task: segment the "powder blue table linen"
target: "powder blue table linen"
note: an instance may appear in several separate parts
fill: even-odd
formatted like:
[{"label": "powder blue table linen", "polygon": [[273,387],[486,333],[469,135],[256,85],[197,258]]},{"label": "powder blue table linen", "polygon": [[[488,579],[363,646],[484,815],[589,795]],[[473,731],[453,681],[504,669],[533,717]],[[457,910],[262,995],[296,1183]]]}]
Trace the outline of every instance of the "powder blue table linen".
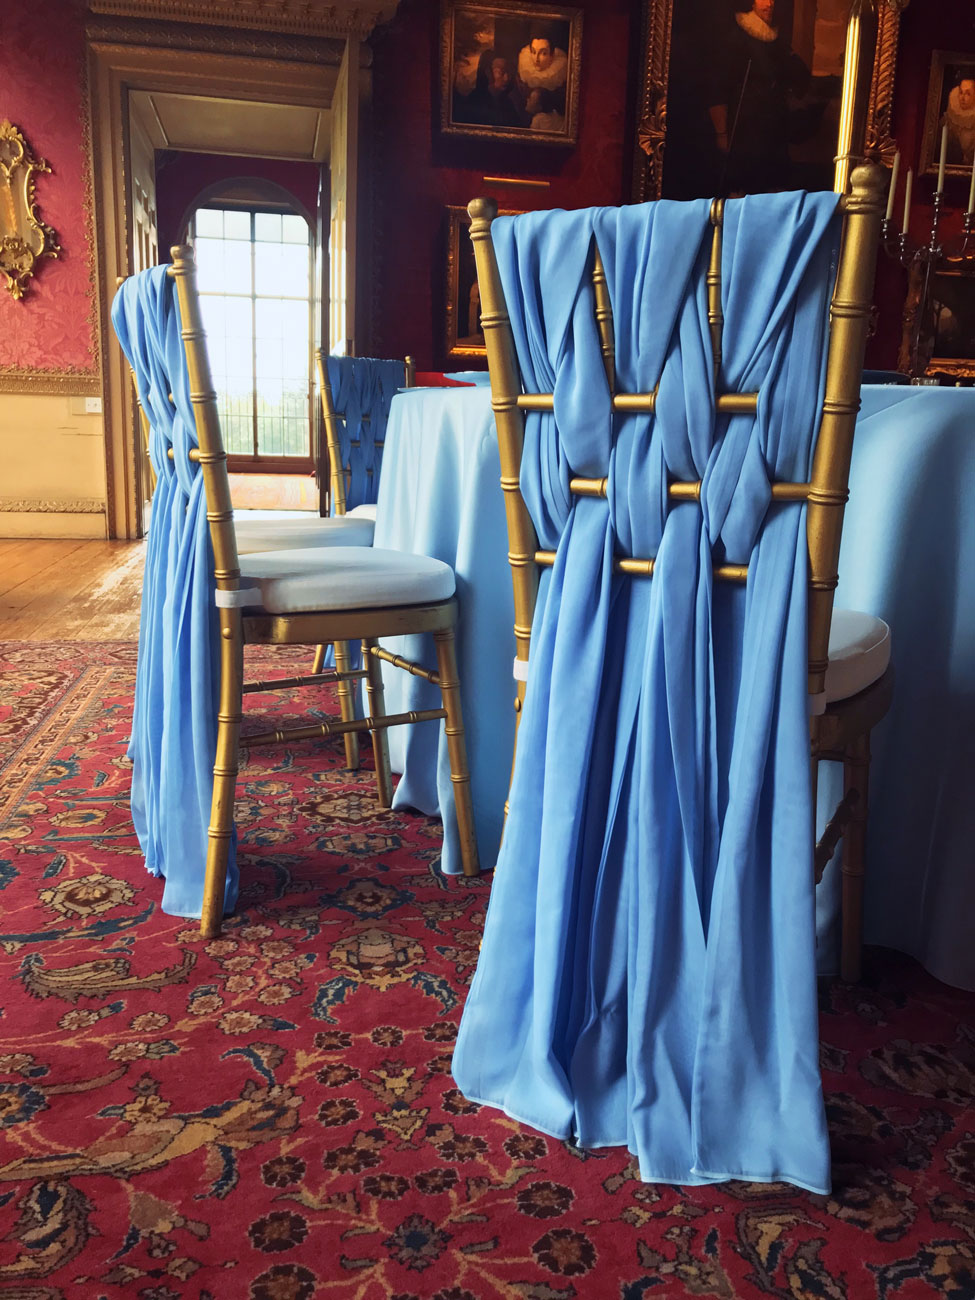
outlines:
[{"label": "powder blue table linen", "polygon": [[[493,236],[527,390],[555,392],[555,413],[528,419],[521,484],[542,545],[557,555],[541,584],[510,808],[480,956],[452,1061],[463,1094],[583,1148],[625,1144],[637,1155],[643,1179],[691,1185],[726,1180],[788,1181],[822,1194],[829,1189],[829,1153],[818,1060],[811,809],[808,764],[805,507],[770,503],[770,481],[807,477],[824,382],[826,312],[836,254],[836,197],[795,193],[731,201],[725,207],[722,289],[725,332],[719,391],[761,391],[757,416],[716,416],[704,277],[710,241],[707,201],[498,219]],[[617,375],[624,391],[659,390],[655,415],[612,416],[595,323],[589,248],[593,232],[602,253],[615,319]],[[652,582],[614,576],[613,553],[657,556]],[[570,475],[609,477],[608,501],[570,496]],[[748,587],[711,582],[714,561],[749,564]],[[670,506],[670,479],[703,479],[701,502]]]},{"label": "powder blue table linen", "polygon": [[[417,388],[403,391],[393,399],[388,425],[374,546],[437,557],[454,567],[458,602],[457,650],[476,834],[482,867],[493,867],[500,842],[514,736],[512,665],[514,654],[513,607],[497,439],[488,386],[473,388]],[[392,806],[443,815],[445,832],[441,868],[448,873],[459,873],[461,865],[446,740],[442,723],[434,721],[392,729],[388,732],[392,768],[402,774]],[[383,664],[387,713],[441,707],[438,688]],[[383,646],[435,669],[435,657],[428,637],[383,638]]]},{"label": "powder blue table linen", "polygon": [[[149,872],[165,880],[161,905],[164,912],[192,918],[201,914],[216,742],[219,677],[219,624],[214,599],[214,569],[201,466],[189,460],[189,450],[198,446],[174,284],[163,265],[126,280],[115,297],[111,318],[122,347],[135,373],[140,400],[151,426],[149,456],[157,478],[147,542],[132,733],[128,753],[133,765],[131,795],[132,818]],[[235,831],[229,855],[224,909],[233,910],[238,890]]]},{"label": "powder blue table linen", "polygon": [[[962,389],[865,387],[854,443],[850,501],[846,511],[836,604],[875,613],[892,625],[896,684],[890,715],[873,732],[864,939],[912,954],[940,979],[959,988],[975,989],[975,945],[970,941],[975,892],[971,845],[975,842],[975,804],[966,792],[975,789],[975,593],[975,514],[967,504],[975,491],[975,391]],[[386,454],[395,454],[396,474],[384,480],[379,528],[386,544],[454,561],[460,551],[466,553],[462,617],[483,629],[476,642],[464,641],[463,708],[477,735],[472,786],[482,863],[494,862],[507,787],[514,717],[510,707],[513,606],[506,558],[507,540],[489,397],[484,391],[440,389],[393,404]],[[437,727],[390,730],[391,749],[412,805],[434,814],[453,805],[449,787],[439,794]],[[819,973],[838,971],[839,853],[816,892]],[[403,709],[434,706],[426,684],[390,669],[386,692]],[[821,824],[832,813],[843,791],[839,774],[823,763],[819,779]],[[435,455],[449,471],[429,482],[429,465]],[[459,869],[459,853],[448,837],[448,861]],[[493,699],[473,683],[495,682]],[[423,491],[418,488],[420,463],[425,464]]]},{"label": "powder blue table linen", "polygon": [[873,733],[864,939],[910,953],[938,978],[959,988],[975,989],[975,390],[926,387],[865,387],[856,432],[850,482],[851,499],[844,526],[837,603],[881,616],[891,626],[895,685],[891,712]]}]

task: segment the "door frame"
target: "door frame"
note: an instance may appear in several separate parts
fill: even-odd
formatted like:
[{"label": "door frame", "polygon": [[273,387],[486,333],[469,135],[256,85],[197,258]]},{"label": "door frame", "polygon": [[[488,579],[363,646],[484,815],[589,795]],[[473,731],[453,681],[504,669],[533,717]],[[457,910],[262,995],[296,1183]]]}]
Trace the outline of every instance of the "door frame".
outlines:
[{"label": "door frame", "polygon": [[129,244],[131,197],[129,94],[133,91],[165,91],[330,109],[341,60],[347,46],[359,59],[359,39],[352,37],[336,47],[334,62],[324,62],[318,48],[315,63],[242,54],[127,44],[94,39],[88,43],[94,177],[94,192],[106,469],[108,537],[133,539],[143,535],[143,493],[139,464],[139,433],[130,419],[130,381],[119,346],[115,344],[110,315],[117,280],[131,273]]}]

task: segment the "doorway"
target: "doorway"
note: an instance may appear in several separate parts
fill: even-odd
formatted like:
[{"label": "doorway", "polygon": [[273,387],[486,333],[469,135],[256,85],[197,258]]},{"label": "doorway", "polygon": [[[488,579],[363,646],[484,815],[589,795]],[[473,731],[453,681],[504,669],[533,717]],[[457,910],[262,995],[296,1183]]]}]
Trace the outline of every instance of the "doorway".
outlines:
[{"label": "doorway", "polygon": [[[142,535],[147,488],[146,459],[129,377],[110,324],[110,306],[116,280],[143,268],[156,255],[142,215],[155,209],[155,150],[170,150],[305,160],[330,170],[332,156],[340,158],[339,172],[324,189],[326,201],[341,202],[346,228],[354,234],[357,220],[356,167],[360,81],[360,41],[352,38],[331,42],[333,61],[303,62],[243,54],[194,50],[190,58],[185,50],[90,42],[96,221],[100,232],[98,255],[100,285],[109,537],[133,539]],[[327,261],[344,269],[342,292],[349,324],[349,351],[355,348],[356,267],[347,247],[331,247]],[[316,213],[316,223],[328,231],[332,213]],[[327,284],[322,289],[322,310],[327,311]],[[327,265],[315,272],[327,277]]]}]

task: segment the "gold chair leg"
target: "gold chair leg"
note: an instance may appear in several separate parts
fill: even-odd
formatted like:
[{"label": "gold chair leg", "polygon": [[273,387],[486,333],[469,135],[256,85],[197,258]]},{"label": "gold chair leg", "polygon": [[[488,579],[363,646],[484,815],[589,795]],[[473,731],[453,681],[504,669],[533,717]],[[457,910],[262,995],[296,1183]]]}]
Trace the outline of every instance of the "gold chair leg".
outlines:
[{"label": "gold chair leg", "polygon": [[[337,689],[342,721],[348,722],[355,720],[355,708],[353,686],[349,680],[338,680]],[[344,735],[346,766],[354,771],[359,768],[359,747],[357,734],[350,732]],[[335,641],[334,646],[334,655],[337,672],[349,672],[351,663],[348,643]]]},{"label": "gold chair leg", "polygon": [[327,646],[323,645],[318,645],[316,649],[311,672],[313,676],[320,673],[324,670],[324,661]]},{"label": "gold chair leg", "polygon": [[869,731],[851,742],[844,755],[844,796],[854,788],[859,794],[844,832],[842,844],[842,904],[841,979],[850,983],[859,982],[861,970],[862,927],[870,752]]},{"label": "gold chair leg", "polygon": [[464,729],[461,707],[453,627],[434,632],[443,707],[446,713],[445,729],[460,841],[463,873],[467,876],[477,875],[480,869],[475,835]]},{"label": "gold chair leg", "polygon": [[200,930],[203,938],[212,938],[220,934],[222,922],[229,848],[232,835],[235,792],[238,767],[238,746],[242,707],[243,655],[239,611],[221,611],[221,678],[215,763]]},{"label": "gold chair leg", "polygon": [[[378,802],[382,808],[390,808],[392,800],[392,785],[388,743],[388,732],[386,728],[375,728],[371,733],[376,772]],[[385,705],[381,664],[370,652],[370,647],[376,644],[375,638],[362,641],[363,662],[367,672],[366,685],[369,714],[374,717],[385,716]]]}]

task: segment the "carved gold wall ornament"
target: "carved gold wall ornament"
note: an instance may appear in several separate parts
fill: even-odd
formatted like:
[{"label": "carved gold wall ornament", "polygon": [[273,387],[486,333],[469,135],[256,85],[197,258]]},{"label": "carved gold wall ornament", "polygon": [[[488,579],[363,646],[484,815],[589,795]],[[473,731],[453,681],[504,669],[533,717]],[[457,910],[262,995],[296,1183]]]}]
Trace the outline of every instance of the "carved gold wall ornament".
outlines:
[{"label": "carved gold wall ornament", "polygon": [[0,121],[0,270],[6,278],[8,288],[15,300],[22,298],[34,273],[37,261],[44,255],[57,257],[60,249],[54,230],[40,219],[35,208],[35,172],[50,172],[51,168],[44,160],[35,158],[22,133],[7,120]]}]

